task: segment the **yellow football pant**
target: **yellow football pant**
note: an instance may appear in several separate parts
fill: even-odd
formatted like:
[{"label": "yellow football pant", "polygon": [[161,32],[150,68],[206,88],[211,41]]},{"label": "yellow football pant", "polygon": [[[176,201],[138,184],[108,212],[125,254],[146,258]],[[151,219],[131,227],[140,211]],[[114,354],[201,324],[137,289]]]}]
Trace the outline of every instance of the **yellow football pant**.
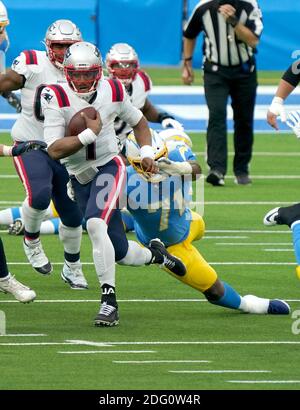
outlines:
[{"label": "yellow football pant", "polygon": [[167,248],[171,254],[180,258],[186,267],[187,271],[185,275],[180,277],[167,271],[173,276],[184,283],[202,292],[203,292],[210,288],[217,280],[217,275],[215,271],[205,260],[200,253],[192,244],[193,241],[201,239],[203,237],[205,230],[205,224],[203,218],[198,214],[192,211],[192,218],[189,235],[183,242],[171,246]]},{"label": "yellow football pant", "polygon": [[52,200],[51,199],[50,206],[53,216],[52,214],[51,218],[54,218],[59,217],[59,216],[55,207]]}]

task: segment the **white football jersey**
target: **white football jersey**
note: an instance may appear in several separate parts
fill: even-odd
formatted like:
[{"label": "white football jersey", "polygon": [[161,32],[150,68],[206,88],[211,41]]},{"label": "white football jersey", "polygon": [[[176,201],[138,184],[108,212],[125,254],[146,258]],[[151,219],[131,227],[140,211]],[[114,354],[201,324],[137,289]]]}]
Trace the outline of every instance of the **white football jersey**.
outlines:
[{"label": "white football jersey", "polygon": [[48,58],[45,51],[29,50],[31,51],[24,51],[13,61],[12,70],[25,77],[26,81],[23,88],[21,88],[21,100],[22,110],[11,131],[12,138],[16,141],[43,140],[43,116],[41,110],[40,94],[43,88],[48,84],[59,83],[66,83],[66,80],[62,72],[53,65]]},{"label": "white football jersey", "polygon": [[[141,109],[144,107],[147,97],[152,87],[152,83],[150,77],[146,73],[142,71],[138,71],[138,72],[134,80],[131,84],[131,87],[129,95],[130,100],[136,108]],[[118,142],[119,146],[123,145],[128,134],[132,129],[126,122],[119,118],[115,119],[115,129],[117,136],[119,140]]]},{"label": "white football jersey", "polygon": [[128,123],[133,127],[140,121],[143,115],[141,111],[136,108],[132,105],[126,92],[120,81],[113,79],[103,79],[99,81],[96,98],[91,104],[77,96],[67,84],[59,86],[54,84],[43,89],[41,96],[41,100],[44,117],[44,139],[47,144],[50,145],[57,140],[65,137],[66,129],[72,117],[76,113],[84,108],[92,106],[100,113],[101,120],[103,125],[98,137],[94,143],[84,147],[74,154],[60,161],[65,164],[70,175],[76,175],[86,170],[91,167],[95,167],[103,165],[107,163],[118,154],[117,140],[114,128],[114,121],[117,116]]}]

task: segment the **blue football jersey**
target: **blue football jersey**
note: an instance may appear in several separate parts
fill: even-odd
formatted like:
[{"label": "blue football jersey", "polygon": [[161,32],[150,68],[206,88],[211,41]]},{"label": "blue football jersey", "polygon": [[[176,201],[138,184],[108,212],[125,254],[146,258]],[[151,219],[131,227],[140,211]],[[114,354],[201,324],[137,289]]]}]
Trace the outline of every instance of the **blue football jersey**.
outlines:
[{"label": "blue football jersey", "polygon": [[[191,212],[186,203],[191,199],[191,179],[188,181],[179,176],[171,176],[158,183],[147,182],[141,175],[136,172],[131,165],[127,169],[127,194],[128,202],[127,206],[134,219],[134,225],[136,234],[139,241],[146,245],[154,238],[160,238],[167,247],[183,241],[188,236],[191,219]],[[189,147],[179,142],[169,153],[168,158],[174,161],[180,162],[197,159]]]}]

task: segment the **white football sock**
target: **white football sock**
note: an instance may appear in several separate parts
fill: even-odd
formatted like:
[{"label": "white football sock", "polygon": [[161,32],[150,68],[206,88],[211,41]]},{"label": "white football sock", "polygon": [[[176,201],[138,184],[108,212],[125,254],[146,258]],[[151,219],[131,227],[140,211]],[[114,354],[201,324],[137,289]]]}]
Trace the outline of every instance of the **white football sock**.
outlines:
[{"label": "white football sock", "polygon": [[53,222],[52,220],[45,220],[47,221],[43,221],[41,225],[40,232],[42,234],[56,234],[57,232],[57,227]]},{"label": "white football sock", "polygon": [[[6,208],[8,209],[1,210],[0,213],[0,225],[8,225],[13,223],[14,221],[13,211],[11,210],[14,208]],[[21,208],[19,208],[19,212],[20,216],[17,217],[21,217],[21,212]]]},{"label": "white football sock", "polygon": [[260,298],[253,295],[246,295],[242,297],[241,298],[241,303],[239,309],[247,313],[261,314],[265,314],[269,311],[268,310],[270,299]]},{"label": "white football sock", "polygon": [[152,254],[150,250],[140,245],[135,241],[129,240],[128,243],[129,245],[127,253],[125,257],[121,260],[116,263],[123,265],[140,266],[150,262],[152,258]]},{"label": "white football sock", "polygon": [[113,245],[108,235],[107,230],[107,225],[102,219],[96,218],[92,218],[87,221],[87,230],[92,243],[93,251],[93,258],[95,266],[96,271],[99,279],[100,285],[107,284],[111,286],[115,287],[115,253]]},{"label": "white football sock", "polygon": [[65,252],[69,253],[70,254],[76,254],[80,252],[80,248],[82,235],[82,226],[74,227],[76,228],[66,226],[60,222],[59,227],[59,237],[63,244]]},{"label": "white football sock", "polygon": [[25,229],[26,231],[30,233],[36,233],[40,231],[41,224],[48,209],[44,210],[40,210],[32,208],[29,204],[27,198],[23,201],[22,208],[23,218]]}]

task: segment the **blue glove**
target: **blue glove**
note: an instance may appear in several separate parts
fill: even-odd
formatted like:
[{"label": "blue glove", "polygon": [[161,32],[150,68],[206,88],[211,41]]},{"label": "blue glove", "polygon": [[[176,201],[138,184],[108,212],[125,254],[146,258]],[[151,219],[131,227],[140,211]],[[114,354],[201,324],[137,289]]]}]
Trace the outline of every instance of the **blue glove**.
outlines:
[{"label": "blue glove", "polygon": [[18,156],[24,153],[34,150],[39,150],[37,149],[44,150],[47,148],[47,144],[45,142],[41,141],[25,141],[27,142],[22,142],[17,145],[13,146],[12,151],[12,156]]}]

